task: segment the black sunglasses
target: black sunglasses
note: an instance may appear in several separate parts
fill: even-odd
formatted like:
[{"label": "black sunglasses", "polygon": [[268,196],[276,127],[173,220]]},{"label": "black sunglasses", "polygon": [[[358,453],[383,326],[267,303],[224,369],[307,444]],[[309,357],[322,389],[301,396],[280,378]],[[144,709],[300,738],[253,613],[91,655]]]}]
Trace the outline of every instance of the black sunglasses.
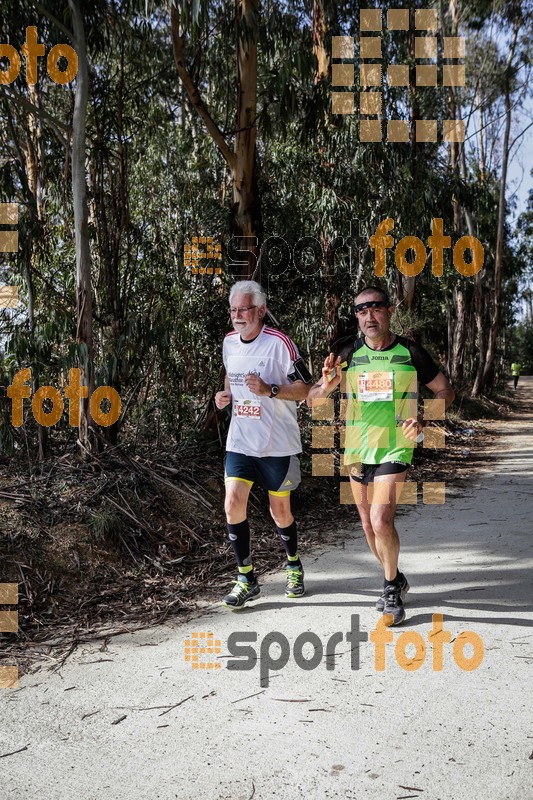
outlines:
[{"label": "black sunglasses", "polygon": [[359,313],[361,311],[368,308],[388,308],[389,306],[383,301],[369,301],[355,305],[355,313]]}]

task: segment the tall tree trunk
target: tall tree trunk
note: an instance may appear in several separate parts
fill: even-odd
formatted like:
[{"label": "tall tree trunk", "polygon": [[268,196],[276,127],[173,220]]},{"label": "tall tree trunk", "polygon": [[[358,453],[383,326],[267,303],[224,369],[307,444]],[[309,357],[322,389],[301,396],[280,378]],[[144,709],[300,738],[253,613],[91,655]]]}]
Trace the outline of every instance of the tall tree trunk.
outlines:
[{"label": "tall tree trunk", "polygon": [[210,114],[185,63],[185,37],[180,31],[179,13],[175,6],[171,6],[171,21],[173,52],[177,70],[191,102],[231,170],[233,191],[233,216],[232,227],[234,235],[241,237],[240,250],[249,252],[246,262],[239,264],[240,277],[251,277],[257,275],[258,259],[262,234],[260,203],[257,181],[256,121],[257,115],[257,49],[259,6],[258,0],[236,0],[237,48],[237,111],[235,139],[232,152],[225,138]]},{"label": "tall tree trunk", "polygon": [[463,380],[464,374],[464,358],[467,328],[467,311],[464,292],[461,286],[454,286],[453,294],[455,317],[455,321],[452,340],[449,344],[451,350],[450,365],[450,376],[452,381],[456,386],[460,386]]},{"label": "tall tree trunk", "polygon": [[258,247],[253,245],[253,238],[261,239],[261,224],[256,171],[257,163],[256,143],[257,93],[257,17],[259,12],[258,0],[239,0],[237,7],[237,28],[239,32],[237,50],[237,65],[238,91],[236,127],[237,131],[234,144],[235,162],[233,173],[233,192],[235,231],[237,236],[250,237],[248,266],[245,277],[251,277],[255,270]]},{"label": "tall tree trunk", "polygon": [[[89,84],[88,65],[83,17],[77,0],[68,0],[72,16],[75,47],[78,57],[78,68],[72,130],[72,184],[74,215],[76,258],[77,318],[77,340],[80,351],[80,385],[88,387],[90,397],[94,387],[93,356],[91,266],[88,227],[88,208],[86,192],[86,174],[85,170],[86,148],[86,122]],[[80,414],[79,441],[84,448],[91,449],[93,442],[90,432],[89,397],[80,400]]]},{"label": "tall tree trunk", "polygon": [[[415,67],[411,66],[409,73],[409,107],[410,123],[409,127],[410,133],[410,161],[409,165],[413,187],[417,185],[417,159],[420,148],[417,142],[416,133],[416,122],[421,116],[419,109],[416,87],[415,76]],[[396,285],[397,300],[404,310],[408,310],[412,309],[415,303],[416,276],[405,276],[397,270]],[[415,49],[415,35],[410,25],[409,36],[409,52],[414,55]]]},{"label": "tall tree trunk", "polygon": [[485,182],[486,168],[485,158],[484,135],[484,120],[483,109],[481,103],[479,103],[480,107],[479,138],[479,145],[480,161],[479,165],[480,173],[480,179],[483,184]]},{"label": "tall tree trunk", "polygon": [[[38,345],[35,341],[35,290],[33,278],[38,250],[42,245],[43,230],[42,225],[44,215],[42,186],[43,178],[42,129],[41,122],[36,113],[29,111],[26,133],[20,140],[18,133],[15,129],[9,108],[6,101],[7,121],[20,159],[21,181],[31,222],[32,235],[29,241],[25,242],[23,252],[23,267],[27,293],[27,312],[29,328],[29,336],[33,343],[35,353]],[[37,423],[38,438],[38,458],[40,463],[44,462],[46,456],[48,436],[48,428]],[[36,392],[40,385],[40,365],[41,359],[37,358],[33,364],[32,377],[32,393]],[[41,107],[40,93],[37,85],[28,85],[28,97],[36,109]],[[25,180],[21,175],[25,169]]]},{"label": "tall tree trunk", "polygon": [[326,44],[329,34],[329,28],[326,16],[325,5],[324,0],[314,0],[313,5],[313,52],[317,60],[317,68],[314,79],[316,84],[328,78],[329,70],[329,56]]},{"label": "tall tree trunk", "polygon": [[505,196],[509,154],[509,144],[511,124],[511,112],[510,61],[509,59],[506,77],[504,98],[506,119],[503,146],[502,167],[500,181],[500,189],[494,271],[493,311],[489,334],[487,349],[480,390],[485,387],[493,370],[497,343],[501,325],[501,303],[503,279],[503,251],[505,230],[506,204]]},{"label": "tall tree trunk", "polygon": [[[452,328],[452,336],[448,343],[450,367],[450,376],[453,383],[458,386],[462,384],[464,373],[464,351],[466,339],[466,316],[467,312],[464,292],[461,280],[459,277],[458,282],[454,287],[452,295],[454,312]],[[459,142],[450,142],[450,168],[456,182],[458,182],[460,169],[459,158]],[[455,239],[459,238],[462,232],[462,221],[461,208],[455,192],[452,198],[452,203]],[[459,111],[454,87],[450,86],[448,90],[448,112],[449,119],[456,119]],[[457,0],[450,0],[449,7],[451,19],[451,36],[458,37],[458,21]]]},{"label": "tall tree trunk", "polygon": [[478,359],[476,373],[472,390],[473,397],[479,396],[482,386],[482,381],[484,365],[486,360],[486,343],[485,320],[485,308],[484,283],[482,273],[477,273],[474,277],[474,315],[477,333],[477,339]]},{"label": "tall tree trunk", "polygon": [[502,150],[502,163],[500,181],[497,232],[494,265],[494,278],[492,298],[492,305],[487,345],[485,353],[480,353],[480,362],[473,389],[473,395],[476,396],[483,392],[493,374],[496,351],[501,325],[501,308],[503,281],[503,254],[505,230],[506,206],[506,186],[510,147],[509,143],[512,118],[512,107],[511,98],[513,75],[513,63],[520,26],[519,20],[514,23],[513,37],[509,51],[504,76],[504,92],[505,126]]}]

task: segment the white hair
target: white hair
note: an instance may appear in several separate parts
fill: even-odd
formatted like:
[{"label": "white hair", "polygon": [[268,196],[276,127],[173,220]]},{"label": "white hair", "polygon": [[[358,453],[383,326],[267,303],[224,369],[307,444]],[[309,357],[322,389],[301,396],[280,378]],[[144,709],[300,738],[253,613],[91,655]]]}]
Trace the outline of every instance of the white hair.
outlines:
[{"label": "white hair", "polygon": [[229,296],[230,305],[233,297],[237,294],[242,294],[251,295],[254,303],[258,306],[266,306],[267,299],[266,294],[262,286],[258,282],[250,280],[243,280],[235,283],[231,288]]}]

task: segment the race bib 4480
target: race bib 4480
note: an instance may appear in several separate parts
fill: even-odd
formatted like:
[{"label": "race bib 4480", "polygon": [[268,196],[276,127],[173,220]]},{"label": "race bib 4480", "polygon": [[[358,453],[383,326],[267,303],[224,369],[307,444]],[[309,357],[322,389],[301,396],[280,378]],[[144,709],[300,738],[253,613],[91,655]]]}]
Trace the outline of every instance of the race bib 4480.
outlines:
[{"label": "race bib 4480", "polygon": [[379,371],[362,373],[358,375],[358,399],[363,402],[378,401],[393,401],[393,372]]},{"label": "race bib 4480", "polygon": [[235,401],[233,407],[233,412],[236,417],[244,417],[252,419],[260,419],[261,415],[261,400],[259,398],[252,400],[248,399]]}]

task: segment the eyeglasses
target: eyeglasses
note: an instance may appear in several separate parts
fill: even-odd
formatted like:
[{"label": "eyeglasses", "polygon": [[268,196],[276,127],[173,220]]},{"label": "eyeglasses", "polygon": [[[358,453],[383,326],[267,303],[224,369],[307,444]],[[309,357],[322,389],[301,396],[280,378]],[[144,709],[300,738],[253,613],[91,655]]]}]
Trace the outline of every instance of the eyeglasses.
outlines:
[{"label": "eyeglasses", "polygon": [[238,313],[244,313],[249,311],[257,307],[256,305],[251,305],[253,306],[246,307],[234,308],[230,308],[230,315],[234,315]]}]

